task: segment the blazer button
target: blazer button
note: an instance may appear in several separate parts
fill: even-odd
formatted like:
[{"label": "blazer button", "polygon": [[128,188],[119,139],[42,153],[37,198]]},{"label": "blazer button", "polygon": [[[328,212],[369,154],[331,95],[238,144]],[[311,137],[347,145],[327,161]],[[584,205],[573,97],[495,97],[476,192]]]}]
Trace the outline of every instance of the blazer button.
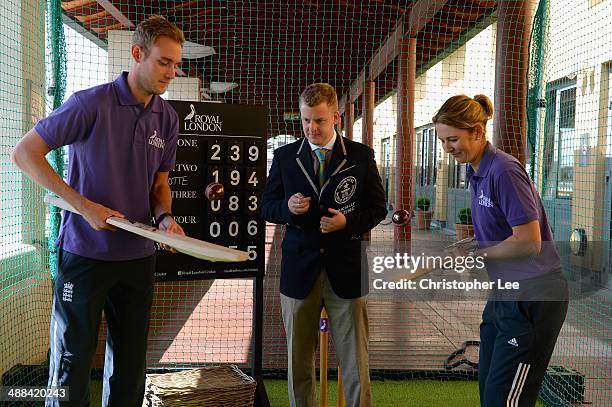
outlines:
[{"label": "blazer button", "polygon": [[325,249],[321,248],[320,251],[321,254],[325,253]]}]

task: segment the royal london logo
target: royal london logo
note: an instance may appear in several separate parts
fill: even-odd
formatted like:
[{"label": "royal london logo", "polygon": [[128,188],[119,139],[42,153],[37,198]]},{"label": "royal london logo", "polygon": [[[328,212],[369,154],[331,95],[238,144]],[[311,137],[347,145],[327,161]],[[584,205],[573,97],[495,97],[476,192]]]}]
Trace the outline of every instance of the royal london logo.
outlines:
[{"label": "royal london logo", "polygon": [[492,206],[493,208],[493,203],[491,199],[490,198],[485,196],[483,191],[481,188],[481,193],[478,198],[478,201],[479,205],[491,208]]},{"label": "royal london logo", "polygon": [[157,131],[155,130],[153,134],[149,138],[149,144],[159,149],[164,149],[165,145],[165,141],[157,135]]},{"label": "royal london logo", "polygon": [[189,131],[218,132],[222,132],[222,122],[219,115],[201,115],[197,114],[194,104],[190,104],[190,111],[185,117],[183,123],[184,129],[182,130]]}]

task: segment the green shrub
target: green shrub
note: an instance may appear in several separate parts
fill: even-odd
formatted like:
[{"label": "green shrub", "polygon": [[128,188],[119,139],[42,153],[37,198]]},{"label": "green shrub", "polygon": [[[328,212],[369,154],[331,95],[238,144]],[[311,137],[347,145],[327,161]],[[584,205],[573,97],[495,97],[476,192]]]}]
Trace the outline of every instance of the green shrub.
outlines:
[{"label": "green shrub", "polygon": [[424,196],[418,196],[416,202],[416,206],[417,210],[428,211],[430,207],[431,203],[431,201],[428,197]]},{"label": "green shrub", "polygon": [[466,208],[462,208],[458,210],[458,215],[460,225],[461,224],[472,224],[472,221],[471,208],[467,207]]}]

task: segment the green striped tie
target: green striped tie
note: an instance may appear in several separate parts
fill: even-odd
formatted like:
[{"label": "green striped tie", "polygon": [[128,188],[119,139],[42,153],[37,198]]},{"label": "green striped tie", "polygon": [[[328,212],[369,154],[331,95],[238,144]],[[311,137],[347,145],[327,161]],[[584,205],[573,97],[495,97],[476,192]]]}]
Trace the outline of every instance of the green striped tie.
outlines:
[{"label": "green striped tie", "polygon": [[317,157],[319,161],[319,167],[318,171],[319,181],[320,186],[323,186],[327,177],[326,170],[326,162],[327,156],[330,150],[322,148],[319,148],[313,151]]}]

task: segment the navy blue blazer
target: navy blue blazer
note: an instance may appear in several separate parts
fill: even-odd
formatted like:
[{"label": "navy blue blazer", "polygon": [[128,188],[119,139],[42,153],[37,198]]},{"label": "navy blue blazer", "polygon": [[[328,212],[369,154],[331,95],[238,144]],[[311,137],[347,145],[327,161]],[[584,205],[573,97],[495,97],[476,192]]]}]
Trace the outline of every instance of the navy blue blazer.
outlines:
[{"label": "navy blue blazer", "polygon": [[[387,215],[384,188],[375,163],[373,150],[366,145],[352,141],[337,135],[330,161],[326,171],[330,177],[320,189],[309,142],[304,138],[275,150],[272,165],[262,197],[261,210],[263,218],[269,222],[286,225],[286,233],[282,243],[282,256],[280,286],[281,293],[291,298],[302,299],[309,294],[318,276],[320,269],[324,266],[333,290],[338,296],[346,299],[359,297],[368,293],[368,268],[365,250],[362,246],[362,235],[376,226]],[[343,230],[324,234],[320,232],[320,219],[324,214],[330,216],[326,208],[333,208],[343,212],[346,218],[346,226]],[[297,192],[311,198],[309,211],[301,215],[293,215],[288,208],[288,199]]]}]

